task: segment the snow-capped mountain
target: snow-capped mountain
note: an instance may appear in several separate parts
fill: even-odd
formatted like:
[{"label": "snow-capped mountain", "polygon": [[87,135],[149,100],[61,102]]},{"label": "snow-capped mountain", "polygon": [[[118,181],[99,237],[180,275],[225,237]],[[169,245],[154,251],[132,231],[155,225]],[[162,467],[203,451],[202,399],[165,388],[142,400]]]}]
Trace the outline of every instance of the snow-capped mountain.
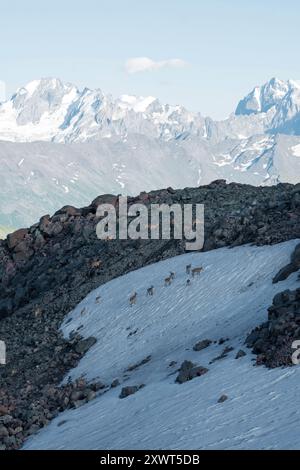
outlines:
[{"label": "snow-capped mountain", "polygon": [[264,114],[264,118],[269,132],[300,135],[300,82],[290,80],[286,82],[274,78],[260,87],[255,87],[249,95],[239,102],[235,115],[255,115]]},{"label": "snow-capped mountain", "polygon": [[32,142],[38,140],[60,142],[65,143],[86,141],[117,136],[124,138],[131,133],[137,133],[164,140],[183,139],[194,136],[210,141],[220,141],[227,137],[234,138],[245,138],[261,133],[275,131],[299,136],[300,84],[295,81],[282,81],[274,78],[262,86],[254,88],[238,105],[235,113],[223,121],[214,121],[209,118],[205,118],[199,113],[193,113],[178,105],[163,104],[154,97],[140,97],[125,95],[115,99],[110,95],[104,95],[100,89],[92,90],[86,88],[81,91],[74,85],[50,77],[39,80],[35,80],[17,90],[10,100],[0,105],[0,139],[16,142]]},{"label": "snow-capped mountain", "polygon": [[0,162],[2,179],[0,193],[0,226],[17,227],[34,223],[42,213],[51,213],[67,203],[81,206],[101,193],[132,194],[168,186],[178,187],[202,185],[221,178],[228,180],[256,185],[268,185],[280,182],[298,183],[300,178],[300,84],[294,81],[283,81],[274,79],[260,87],[256,87],[239,103],[235,112],[223,121],[215,121],[198,113],[191,113],[183,107],[164,104],[154,97],[139,97],[124,95],[116,99],[97,90],[85,89],[81,91],[75,86],[56,79],[42,79],[33,81],[17,91],[10,100],[0,105]]},{"label": "snow-capped mountain", "polygon": [[273,78],[267,83],[260,87],[256,87],[242,100],[239,103],[236,110],[236,115],[242,115],[257,114],[262,112],[265,113],[269,111],[273,107],[281,106],[280,105],[283,99],[288,92],[292,87],[294,82],[290,81],[286,82]]},{"label": "snow-capped mountain", "polygon": [[[99,380],[106,386],[95,399],[76,409],[71,409],[60,414],[47,426],[25,443],[25,449],[232,449],[299,449],[299,407],[295,395],[300,376],[300,367],[268,369],[264,367],[253,367],[253,356],[244,343],[249,332],[267,318],[267,309],[276,293],[285,289],[294,289],[298,286],[297,272],[281,283],[273,284],[271,279],[289,259],[297,241],[293,241],[265,247],[244,246],[231,249],[224,248],[205,253],[187,254],[154,264],[113,280],[93,291],[65,318],[62,329],[66,338],[77,330],[86,338],[93,336],[97,341],[70,374],[72,380],[83,376],[88,380]],[[181,384],[175,382],[182,361],[189,361],[207,369],[205,374]],[[185,267],[189,264],[205,267],[203,273],[187,287]],[[134,395],[120,400],[121,388],[136,387]],[[173,283],[165,288],[162,281],[170,271],[177,273]],[[134,289],[137,293],[137,304],[130,308],[128,298]],[[195,344],[204,339],[211,340],[204,349],[194,350]],[[154,296],[146,296],[146,289],[154,285]],[[240,348],[247,354],[236,356]],[[222,403],[218,402],[222,395],[228,397]],[[223,344],[219,344],[220,338],[229,339]]]},{"label": "snow-capped mountain", "polygon": [[176,138],[184,133],[205,135],[204,119],[198,114],[192,114],[180,106],[163,105],[153,97],[139,97],[124,95],[117,99],[113,99],[111,95],[104,95],[101,90],[91,90],[87,88],[81,91],[71,84],[64,84],[58,79],[49,79],[34,80],[18,90],[11,99],[0,106],[0,139],[17,142],[30,142],[38,140],[60,142],[85,142],[92,139],[106,138],[117,135],[123,137],[130,133],[139,133],[154,137],[166,139]]}]

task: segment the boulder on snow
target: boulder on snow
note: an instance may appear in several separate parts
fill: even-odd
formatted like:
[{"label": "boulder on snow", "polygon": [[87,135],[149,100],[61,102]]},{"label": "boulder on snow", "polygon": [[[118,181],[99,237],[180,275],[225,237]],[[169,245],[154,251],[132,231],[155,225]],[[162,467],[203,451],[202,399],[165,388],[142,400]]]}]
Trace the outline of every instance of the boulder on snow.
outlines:
[{"label": "boulder on snow", "polygon": [[75,351],[79,354],[80,354],[84,355],[97,341],[98,340],[94,337],[89,337],[78,342],[75,347]]},{"label": "boulder on snow", "polygon": [[195,365],[190,361],[184,361],[181,366],[179,370],[179,373],[176,379],[176,382],[180,384],[184,383],[197,377],[199,377],[203,375],[208,372],[208,369],[204,367]]},{"label": "boulder on snow", "polygon": [[246,354],[243,350],[239,350],[236,355],[235,358],[236,359],[238,359],[246,355]]},{"label": "boulder on snow", "polygon": [[208,339],[204,339],[195,344],[193,348],[194,351],[199,351],[204,349],[208,347],[212,342],[212,341]]},{"label": "boulder on snow", "polygon": [[141,385],[137,386],[129,386],[123,387],[119,396],[120,399],[126,398],[127,397],[133,394],[134,394],[142,388],[144,387],[144,385]]},{"label": "boulder on snow", "polygon": [[228,396],[224,394],[223,395],[222,394],[218,400],[218,403],[222,403],[226,401],[228,398]]}]

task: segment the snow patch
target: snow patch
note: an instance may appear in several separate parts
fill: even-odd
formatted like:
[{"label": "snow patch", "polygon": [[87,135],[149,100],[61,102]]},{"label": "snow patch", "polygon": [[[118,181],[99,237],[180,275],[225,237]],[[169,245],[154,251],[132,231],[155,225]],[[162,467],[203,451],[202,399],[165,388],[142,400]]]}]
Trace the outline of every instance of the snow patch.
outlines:
[{"label": "snow patch", "polygon": [[[66,337],[78,328],[84,337],[93,336],[99,339],[70,374],[73,379],[83,375],[88,379],[99,379],[108,384],[117,377],[125,386],[145,384],[144,388],[124,400],[119,399],[120,387],[114,388],[81,408],[64,412],[25,444],[24,449],[274,449],[295,449],[300,447],[299,424],[300,412],[296,395],[300,378],[300,367],[269,370],[263,367],[253,367],[253,357],[244,344],[245,337],[256,326],[267,318],[267,309],[277,292],[298,287],[297,274],[278,284],[272,284],[272,278],[280,268],[289,262],[291,253],[298,240],[264,247],[245,246],[202,253],[192,253],[157,263],[111,281],[92,292],[66,317],[62,329]],[[208,373],[182,385],[175,384],[176,370],[185,358],[210,369]],[[195,352],[192,348],[197,341],[206,338],[217,341],[220,337],[230,338],[224,345],[213,344],[203,351]],[[187,286],[185,268],[190,262],[194,266],[204,266],[204,272]],[[225,345],[236,348],[223,359],[210,364],[211,360],[221,353]],[[130,365],[135,364],[151,354],[151,361],[131,372],[126,371]],[[171,270],[177,274],[171,286],[165,288],[163,280]],[[130,308],[128,298],[133,291],[137,291],[137,304]],[[240,347],[247,351],[246,357],[236,360],[235,356]],[[153,284],[155,292],[153,297],[146,296],[146,289]],[[223,393],[229,398],[224,404],[216,403]],[[171,361],[177,361],[176,366],[170,366]]]}]

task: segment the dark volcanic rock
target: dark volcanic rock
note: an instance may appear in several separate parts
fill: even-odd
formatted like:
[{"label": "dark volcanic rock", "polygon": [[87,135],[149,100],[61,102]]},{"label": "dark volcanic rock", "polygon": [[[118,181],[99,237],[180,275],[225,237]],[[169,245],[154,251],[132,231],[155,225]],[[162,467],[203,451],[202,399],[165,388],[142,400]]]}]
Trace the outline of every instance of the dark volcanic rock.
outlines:
[{"label": "dark volcanic rock", "polygon": [[276,367],[286,365],[292,365],[291,357],[293,352],[292,345],[293,341],[300,339],[300,288],[294,291],[286,290],[278,294],[274,297],[272,306],[268,310],[268,321],[262,324],[252,331],[246,339],[246,345],[252,349],[254,353],[258,355],[257,360],[257,364],[264,364],[270,367]]}]

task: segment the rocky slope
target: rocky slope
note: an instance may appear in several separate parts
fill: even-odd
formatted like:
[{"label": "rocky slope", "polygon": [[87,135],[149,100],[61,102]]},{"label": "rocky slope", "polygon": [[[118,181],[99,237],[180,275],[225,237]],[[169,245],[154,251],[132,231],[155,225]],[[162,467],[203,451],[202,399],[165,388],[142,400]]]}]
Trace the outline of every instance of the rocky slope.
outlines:
[{"label": "rocky slope", "polygon": [[[97,221],[95,214],[97,205],[105,201],[118,205],[117,196],[103,195],[94,200],[89,206],[79,209],[69,206],[63,208],[52,217],[45,215],[35,225],[9,235],[6,240],[0,242],[0,339],[7,341],[8,365],[0,370],[0,384],[3,407],[1,413],[13,422],[8,435],[2,430],[2,445],[8,448],[18,447],[25,437],[44,424],[60,410],[93,396],[93,389],[84,384],[72,385],[64,391],[55,391],[57,386],[70,368],[74,366],[93,343],[93,338],[86,344],[81,342],[80,331],[76,332],[70,341],[62,337],[59,327],[65,315],[83,299],[92,289],[120,275],[160,260],[184,253],[185,249],[184,242],[172,239],[167,241],[147,240],[102,241],[97,239],[95,228]],[[177,190],[169,189],[144,193],[129,199],[129,204],[141,202],[147,205],[154,203],[205,203],[205,251],[220,247],[254,243],[259,245],[272,244],[300,237],[300,186],[282,184],[272,187],[254,187],[233,183],[228,185],[223,181],[217,181],[207,186]],[[49,393],[53,397],[48,409],[45,405]],[[81,392],[70,397],[75,387],[77,391]]]}]

